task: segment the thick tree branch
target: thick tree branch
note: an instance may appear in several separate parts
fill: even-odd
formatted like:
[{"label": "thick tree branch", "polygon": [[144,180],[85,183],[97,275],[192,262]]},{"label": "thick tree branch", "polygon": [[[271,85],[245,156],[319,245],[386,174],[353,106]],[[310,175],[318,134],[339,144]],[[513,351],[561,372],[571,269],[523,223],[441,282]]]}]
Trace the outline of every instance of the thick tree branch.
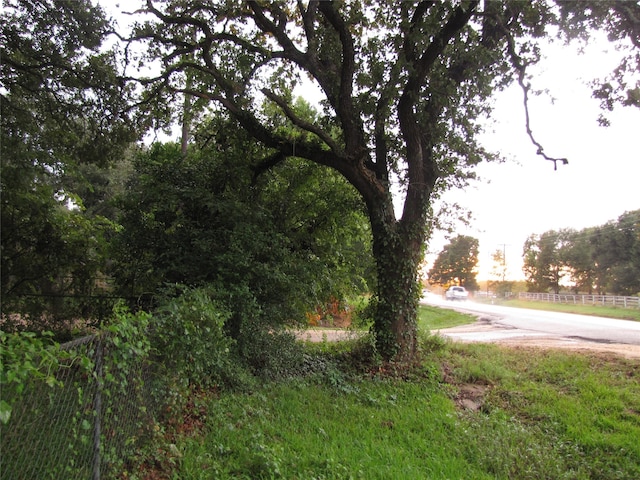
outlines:
[{"label": "thick tree branch", "polygon": [[194,91],[179,90],[180,91],[197,97],[216,102],[223,106],[240,124],[253,137],[264,145],[277,151],[273,158],[288,157],[294,156],[307,159],[316,163],[334,168],[339,171],[344,172],[342,157],[338,156],[333,151],[318,148],[318,143],[296,138],[292,139],[278,134],[263,125],[252,112],[242,108],[232,99],[217,94]]},{"label": "thick tree branch", "polygon": [[253,168],[252,166],[253,173],[252,184],[255,185],[259,177],[264,173],[282,162],[286,160],[287,156],[280,151],[276,151],[276,152],[257,163]]},{"label": "thick tree branch", "polygon": [[[265,14],[265,7],[261,6],[262,2],[252,1],[247,2],[253,13],[252,17],[259,29],[263,32],[272,34],[275,38],[280,46],[284,49],[284,57],[288,58],[298,64],[303,63],[304,54],[297,48],[286,32],[286,22],[277,24],[268,18]],[[273,8],[277,16],[284,16],[283,12],[279,10],[275,4],[271,4],[266,8]]]},{"label": "thick tree branch", "polygon": [[320,2],[320,10],[339,36],[342,50],[342,59],[340,73],[340,88],[339,92],[340,106],[351,101],[353,90],[353,81],[355,70],[355,47],[353,39],[347,25],[342,17],[336,10],[333,2]]},{"label": "thick tree branch", "polygon": [[303,20],[303,26],[307,40],[308,51],[312,52],[317,49],[317,37],[315,29],[316,14],[317,12],[319,2],[317,0],[309,1],[306,11],[302,0],[298,0],[297,3],[299,12]]},{"label": "thick tree branch", "polygon": [[480,0],[475,0],[465,7],[457,6],[445,25],[438,32],[420,58],[414,64],[414,72],[410,77],[406,84],[405,91],[409,95],[414,95],[427,80],[429,71],[441,56],[444,50],[451,40],[467,25]]},{"label": "thick tree branch", "polygon": [[381,97],[377,103],[376,107],[374,131],[375,153],[375,163],[374,167],[377,177],[387,185],[389,181],[389,168],[387,163],[389,151],[386,124],[388,105],[388,99]]},{"label": "thick tree branch", "polygon": [[356,112],[353,102],[353,86],[356,64],[355,59],[356,51],[353,37],[343,17],[337,11],[334,2],[320,2],[319,9],[339,36],[342,51],[340,68],[338,100],[334,107],[343,126],[345,138],[345,148],[348,155],[352,157],[355,162],[363,161],[361,157],[364,152],[360,151],[365,142],[362,124],[359,121],[360,117]]},{"label": "thick tree branch", "polygon": [[[413,72],[408,78],[398,104],[398,115],[401,131],[406,147],[407,174],[409,181],[403,214],[403,222],[413,223],[417,216],[422,216],[424,212],[423,205],[429,196],[438,176],[437,168],[433,163],[431,148],[434,146],[424,140],[427,133],[422,131],[415,110],[419,91],[427,80],[429,71],[440,57],[449,43],[468,23],[478,3],[477,1],[464,7],[460,6],[456,7],[445,24],[437,33],[422,55],[413,62],[414,67]],[[444,106],[443,102],[437,102],[433,99],[427,104],[428,108],[426,112],[433,122],[437,121]],[[405,43],[405,58],[414,57],[412,43]],[[421,21],[421,15],[413,15],[416,21]]]},{"label": "thick tree branch", "polygon": [[415,47],[414,35],[419,35],[418,27],[422,21],[424,16],[431,7],[438,2],[431,0],[429,1],[423,1],[418,4],[411,16],[410,20],[408,19],[411,6],[411,3],[407,2],[402,4],[403,19],[405,18],[409,21],[410,25],[408,33],[404,38],[403,52],[407,60],[412,63],[416,61],[418,54]]}]

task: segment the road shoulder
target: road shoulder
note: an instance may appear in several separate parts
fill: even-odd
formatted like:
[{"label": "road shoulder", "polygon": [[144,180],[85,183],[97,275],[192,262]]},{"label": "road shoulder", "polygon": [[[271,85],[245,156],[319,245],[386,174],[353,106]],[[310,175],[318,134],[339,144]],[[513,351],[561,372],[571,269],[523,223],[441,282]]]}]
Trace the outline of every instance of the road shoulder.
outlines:
[{"label": "road shoulder", "polygon": [[627,344],[598,342],[580,338],[559,336],[523,330],[499,324],[486,316],[481,315],[478,321],[474,323],[446,329],[436,330],[432,332],[455,341],[470,343],[494,343],[500,345],[519,347],[532,347],[544,349],[563,349],[577,351],[611,353],[632,359],[640,358],[640,346]]}]

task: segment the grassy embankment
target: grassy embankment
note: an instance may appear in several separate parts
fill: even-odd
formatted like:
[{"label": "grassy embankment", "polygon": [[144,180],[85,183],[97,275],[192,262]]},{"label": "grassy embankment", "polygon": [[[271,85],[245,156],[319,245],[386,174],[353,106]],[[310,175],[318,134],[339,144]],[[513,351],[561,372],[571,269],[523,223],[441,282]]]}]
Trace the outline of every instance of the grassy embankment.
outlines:
[{"label": "grassy embankment", "polygon": [[630,308],[614,307],[595,305],[569,304],[540,302],[516,300],[499,301],[500,305],[519,308],[523,308],[571,313],[620,319],[640,321],[640,308]]},{"label": "grassy embankment", "polygon": [[[345,344],[307,345],[309,358],[307,375],[267,384],[251,392],[204,395],[184,419],[197,427],[172,439],[175,444],[159,457],[169,478],[192,479],[234,478],[337,479],[357,478],[368,479],[493,479],[560,478],[583,479],[640,479],[640,366],[637,361],[567,352],[501,348],[496,346],[451,344],[437,337],[423,338],[425,353],[422,365],[410,370],[369,369],[367,374],[354,368]],[[431,307],[423,307],[420,328],[441,328],[467,322],[469,317]]]}]

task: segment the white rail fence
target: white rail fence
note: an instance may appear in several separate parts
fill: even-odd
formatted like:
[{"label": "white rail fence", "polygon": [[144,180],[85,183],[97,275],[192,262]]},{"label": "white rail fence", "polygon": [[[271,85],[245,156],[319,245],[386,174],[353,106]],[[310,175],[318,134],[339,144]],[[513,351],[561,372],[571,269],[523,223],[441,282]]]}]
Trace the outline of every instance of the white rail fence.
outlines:
[{"label": "white rail fence", "polygon": [[591,295],[558,294],[538,293],[529,293],[525,292],[519,294],[519,300],[538,301],[556,303],[572,304],[593,305],[627,308],[640,308],[640,297],[636,296]]}]

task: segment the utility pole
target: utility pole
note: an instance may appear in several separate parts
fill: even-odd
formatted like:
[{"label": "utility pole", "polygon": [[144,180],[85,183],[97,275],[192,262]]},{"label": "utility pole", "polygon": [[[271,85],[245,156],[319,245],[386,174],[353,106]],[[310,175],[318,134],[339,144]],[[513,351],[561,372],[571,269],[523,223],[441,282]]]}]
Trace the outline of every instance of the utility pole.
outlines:
[{"label": "utility pole", "polygon": [[498,244],[498,246],[502,246],[502,262],[503,266],[502,273],[502,282],[505,282],[506,278],[506,272],[507,268],[506,263],[506,246],[510,246],[510,244]]}]

